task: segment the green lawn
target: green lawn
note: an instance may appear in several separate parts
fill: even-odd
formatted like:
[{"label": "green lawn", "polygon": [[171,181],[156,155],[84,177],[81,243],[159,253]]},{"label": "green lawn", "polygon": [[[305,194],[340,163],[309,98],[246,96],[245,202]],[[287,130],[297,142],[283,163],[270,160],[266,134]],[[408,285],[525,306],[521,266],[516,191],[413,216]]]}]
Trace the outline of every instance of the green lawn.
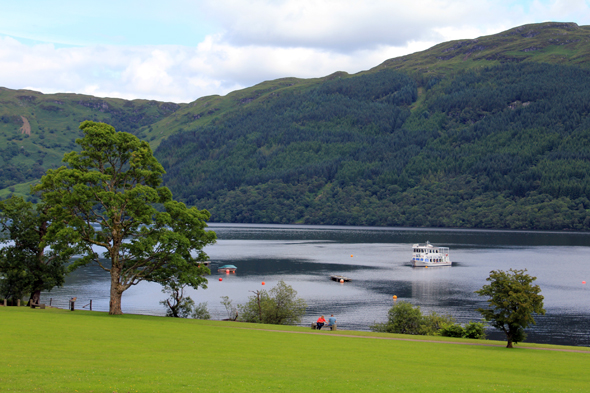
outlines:
[{"label": "green lawn", "polygon": [[[99,312],[55,310],[32,310],[22,307],[0,307],[0,392],[183,392],[206,391],[305,391],[340,392],[347,391],[396,392],[458,392],[462,391],[491,392],[531,392],[588,391],[590,383],[590,354],[529,349],[522,346],[511,350],[499,347],[375,339],[370,337],[400,337],[404,336],[347,331],[311,333],[310,329],[213,321],[203,321],[129,315],[113,317]],[[252,328],[272,329],[277,331],[260,331]],[[455,339],[460,342],[482,342]]]}]

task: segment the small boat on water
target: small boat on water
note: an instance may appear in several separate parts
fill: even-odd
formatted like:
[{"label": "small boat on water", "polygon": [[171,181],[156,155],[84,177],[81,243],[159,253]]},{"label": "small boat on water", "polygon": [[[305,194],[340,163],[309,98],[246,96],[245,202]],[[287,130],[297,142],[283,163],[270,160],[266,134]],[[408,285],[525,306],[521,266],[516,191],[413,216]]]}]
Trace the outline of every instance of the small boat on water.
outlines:
[{"label": "small boat on water", "polygon": [[218,272],[235,273],[237,268],[236,266],[232,265],[223,265],[218,268]]},{"label": "small boat on water", "polygon": [[434,246],[428,241],[424,244],[413,244],[413,252],[411,260],[413,267],[421,267],[444,266],[451,266],[452,264],[449,255],[449,247]]},{"label": "small boat on water", "polygon": [[351,281],[351,279],[341,275],[331,275],[330,278],[331,280],[339,282],[347,282]]}]

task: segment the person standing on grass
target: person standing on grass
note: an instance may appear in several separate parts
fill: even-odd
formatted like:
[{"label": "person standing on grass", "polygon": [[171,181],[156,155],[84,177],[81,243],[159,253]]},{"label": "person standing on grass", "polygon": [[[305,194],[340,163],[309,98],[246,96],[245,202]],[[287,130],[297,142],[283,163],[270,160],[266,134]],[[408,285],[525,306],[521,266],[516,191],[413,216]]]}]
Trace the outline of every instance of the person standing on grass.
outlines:
[{"label": "person standing on grass", "polygon": [[326,321],[323,315],[317,320],[317,328],[319,331],[323,327],[326,322]]},{"label": "person standing on grass", "polygon": [[332,326],[336,325],[336,319],[332,313],[330,317],[328,320],[328,324],[327,326],[333,327]]}]

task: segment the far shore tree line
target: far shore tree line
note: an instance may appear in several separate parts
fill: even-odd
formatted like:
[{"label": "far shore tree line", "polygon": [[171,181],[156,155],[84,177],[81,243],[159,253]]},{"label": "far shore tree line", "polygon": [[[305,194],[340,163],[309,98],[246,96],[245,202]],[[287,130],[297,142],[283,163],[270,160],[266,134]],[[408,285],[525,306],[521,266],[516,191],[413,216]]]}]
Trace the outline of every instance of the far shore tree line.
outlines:
[{"label": "far shore tree line", "polygon": [[[203,262],[209,260],[202,248],[216,242],[215,232],[205,230],[210,213],[174,200],[169,188],[161,186],[164,169],[154,157],[148,143],[128,133],[118,132],[109,124],[86,121],[79,126],[85,137],[75,140],[83,149],[79,152],[73,151],[64,155],[65,166],[47,172],[31,192],[41,200],[35,205],[17,196],[0,202],[0,280],[0,296],[6,299],[21,299],[29,293],[29,306],[40,304],[40,294],[64,283],[66,274],[82,266],[95,263],[111,276],[109,314],[122,314],[121,301],[123,292],[142,281],[158,282],[170,298],[161,302],[167,309],[167,316],[206,319],[210,318],[206,303],[195,304],[191,298],[184,295],[184,288],[207,288],[206,275],[211,273]],[[488,308],[478,309],[487,323],[505,332],[509,348],[527,338],[524,329],[535,323],[533,314],[545,314],[539,286],[532,284],[535,279],[520,269],[507,271],[492,271],[487,279],[489,283],[475,293],[488,298]],[[267,324],[299,324],[308,306],[292,287],[281,281],[271,290],[253,291],[246,304],[234,307],[230,298],[222,297],[222,302],[228,313],[228,319]],[[419,308],[401,300],[389,310],[387,322],[371,325],[373,331],[406,334],[438,335],[479,339],[485,338],[484,322],[470,322],[464,326],[456,324],[451,316],[434,313],[423,315]]]}]

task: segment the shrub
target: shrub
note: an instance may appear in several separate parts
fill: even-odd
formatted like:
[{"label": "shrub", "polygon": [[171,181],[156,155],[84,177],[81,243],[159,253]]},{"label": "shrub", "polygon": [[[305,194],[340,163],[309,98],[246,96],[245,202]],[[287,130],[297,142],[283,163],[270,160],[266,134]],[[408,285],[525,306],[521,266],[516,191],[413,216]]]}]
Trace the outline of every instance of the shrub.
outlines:
[{"label": "shrub", "polygon": [[387,331],[392,333],[411,334],[416,335],[420,334],[423,317],[419,306],[413,307],[409,302],[400,301],[391,308],[388,313],[388,327]]},{"label": "shrub", "polygon": [[464,337],[465,331],[463,327],[461,325],[457,324],[450,324],[443,326],[440,330],[440,332],[441,336],[450,337],[455,337],[459,338]]},{"label": "shrub", "polygon": [[200,319],[207,320],[211,319],[211,316],[207,308],[207,302],[203,302],[205,303],[200,303],[194,306],[192,317],[196,319]]},{"label": "shrub", "polygon": [[429,315],[423,316],[423,320],[421,326],[421,334],[426,335],[440,335],[440,330],[445,326],[454,324],[454,320],[452,316],[448,315],[440,315],[435,312],[431,312]]},{"label": "shrub", "polygon": [[439,335],[449,337],[485,339],[485,328],[484,323],[470,322],[463,327],[459,324],[456,324],[452,316],[448,315],[442,315],[432,312],[427,315],[423,315],[419,306],[414,307],[409,302],[401,301],[395,304],[388,312],[388,321],[385,323],[375,323],[369,327],[372,331],[379,332],[419,335]]},{"label": "shrub", "polygon": [[385,323],[376,323],[370,326],[370,329],[377,332],[382,332],[417,335],[435,335],[442,325],[453,322],[452,317],[440,315],[434,312],[426,316],[423,316],[419,306],[414,307],[409,302],[401,301],[395,304],[388,312],[388,321]]},{"label": "shrub", "polygon": [[465,338],[480,339],[485,339],[486,335],[485,334],[485,326],[483,322],[473,322],[469,321],[464,327],[465,333],[463,337]]},{"label": "shrub", "polygon": [[238,312],[236,308],[235,308],[232,303],[232,299],[231,301],[228,296],[221,296],[222,301],[221,302],[224,306],[228,315],[228,316],[227,320],[231,320],[233,321],[237,320],[238,316]]}]

